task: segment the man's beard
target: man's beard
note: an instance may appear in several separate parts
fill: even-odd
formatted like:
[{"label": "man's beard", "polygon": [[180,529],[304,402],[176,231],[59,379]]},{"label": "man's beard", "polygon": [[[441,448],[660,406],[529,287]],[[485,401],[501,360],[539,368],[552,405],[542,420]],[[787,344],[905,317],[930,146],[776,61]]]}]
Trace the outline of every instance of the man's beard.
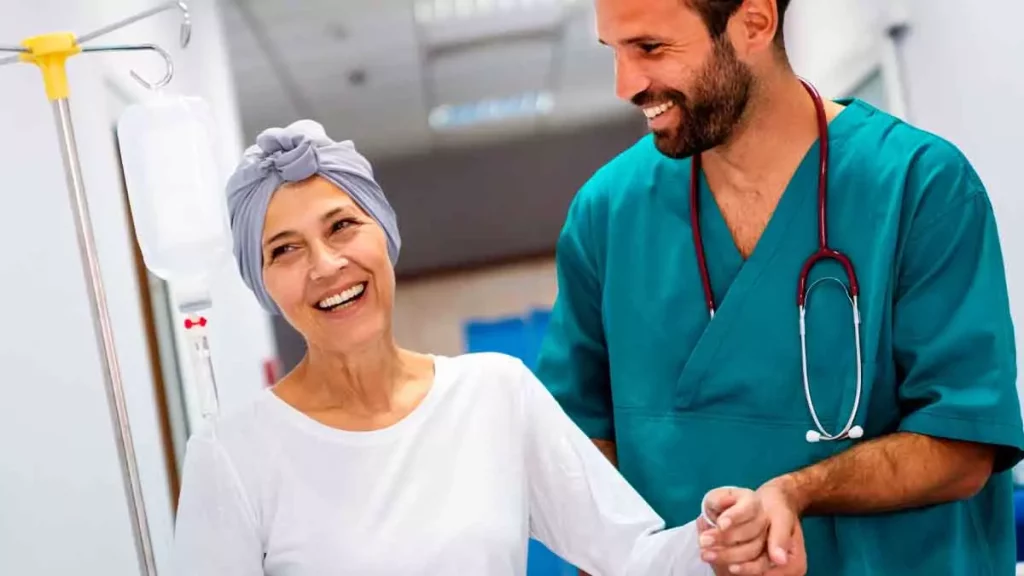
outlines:
[{"label": "man's beard", "polygon": [[724,36],[715,40],[712,55],[697,76],[689,97],[679,91],[667,90],[656,93],[644,92],[633,98],[634,104],[641,106],[656,102],[671,101],[678,110],[679,122],[676,127],[654,131],[655,144],[660,152],[671,158],[686,158],[718,146],[726,142],[741,119],[747,107],[754,82],[753,75],[747,66],[738,60],[731,44]]}]

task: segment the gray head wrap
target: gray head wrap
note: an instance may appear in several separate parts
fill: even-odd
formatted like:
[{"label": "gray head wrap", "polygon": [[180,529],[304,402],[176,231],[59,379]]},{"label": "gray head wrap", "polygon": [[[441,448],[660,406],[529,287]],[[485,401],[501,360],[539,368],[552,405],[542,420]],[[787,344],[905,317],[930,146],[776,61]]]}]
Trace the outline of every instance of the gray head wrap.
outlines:
[{"label": "gray head wrap", "polygon": [[246,150],[240,163],[227,182],[227,198],[234,243],[234,252],[242,278],[268,312],[275,314],[279,311],[267,292],[263,282],[262,236],[266,213],[272,196],[285,182],[297,182],[318,174],[342,189],[371,217],[379,223],[386,235],[389,256],[393,265],[397,263],[401,242],[395,215],[374,177],[371,165],[356,149],[351,141],[334,142],[328,137],[320,124],[310,120],[301,120],[283,128],[270,128],[259,134],[255,145]]}]

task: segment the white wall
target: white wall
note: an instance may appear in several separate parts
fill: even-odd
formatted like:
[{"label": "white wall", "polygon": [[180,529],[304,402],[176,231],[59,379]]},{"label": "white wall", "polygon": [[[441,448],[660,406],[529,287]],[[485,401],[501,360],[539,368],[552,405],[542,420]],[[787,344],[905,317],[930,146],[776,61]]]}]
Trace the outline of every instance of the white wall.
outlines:
[{"label": "white wall", "polygon": [[[0,300],[5,302],[0,363],[4,368],[0,384],[0,574],[139,574],[123,486],[64,178],[54,122],[37,69],[21,64],[0,68],[0,124],[6,136],[0,143],[0,165],[5,176],[0,214],[0,240],[7,249],[0,263]],[[127,395],[132,430],[160,572],[168,573],[167,556],[172,534],[172,510],[158,427],[138,291],[116,161],[113,132],[117,112],[136,92],[127,74],[130,65],[155,78],[161,74],[159,57],[144,55],[80,55],[70,62],[73,114],[89,202]],[[219,307],[213,336],[226,406],[261,387],[260,361],[274,352],[266,321],[227,264],[213,291]],[[195,23],[194,46],[184,54],[175,49],[177,75],[171,89],[205,96],[214,106],[226,141],[220,151],[226,160],[240,150],[232,93],[212,0],[196,0],[192,6]],[[0,0],[0,43],[12,44],[29,35],[58,30],[85,32],[154,5],[142,0],[75,1],[41,0],[29,3]],[[95,43],[156,42],[170,49],[176,45],[177,17],[170,12]]]},{"label": "white wall", "polygon": [[465,352],[463,328],[468,320],[494,319],[523,314],[534,308],[551,308],[557,292],[554,259],[465,272],[434,278],[401,282],[397,288],[393,323],[396,339],[401,346],[418,351],[446,355],[455,355]]},{"label": "white wall", "polygon": [[814,83],[824,96],[831,97],[847,94],[880,67],[890,65],[885,32],[887,24],[905,20],[905,0],[792,0],[786,22],[786,42],[788,55],[795,71]]}]

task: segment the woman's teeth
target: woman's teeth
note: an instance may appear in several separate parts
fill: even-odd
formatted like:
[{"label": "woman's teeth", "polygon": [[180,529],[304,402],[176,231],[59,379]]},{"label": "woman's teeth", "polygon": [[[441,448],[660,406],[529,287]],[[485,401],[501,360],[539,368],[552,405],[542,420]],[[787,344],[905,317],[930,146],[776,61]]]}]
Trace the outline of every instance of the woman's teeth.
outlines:
[{"label": "woman's teeth", "polygon": [[321,301],[316,305],[323,310],[328,310],[350,304],[361,295],[362,295],[366,287],[366,282],[354,286],[338,294],[325,299]]},{"label": "woman's teeth", "polygon": [[643,108],[644,115],[649,119],[653,119],[674,107],[674,102],[669,101],[656,106],[654,106]]}]

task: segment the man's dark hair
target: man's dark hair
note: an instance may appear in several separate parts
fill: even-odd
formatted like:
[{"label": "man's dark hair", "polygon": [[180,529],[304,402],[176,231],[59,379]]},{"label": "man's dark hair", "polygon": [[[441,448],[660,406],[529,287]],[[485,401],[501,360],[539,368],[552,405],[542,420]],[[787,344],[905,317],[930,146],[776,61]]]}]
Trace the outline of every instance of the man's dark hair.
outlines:
[{"label": "man's dark hair", "polygon": [[[700,14],[713,39],[717,39],[724,34],[729,20],[741,6],[744,0],[684,0],[689,6]],[[776,0],[779,20],[777,30],[774,41],[779,49],[784,50],[783,27],[785,13],[791,0]]]}]

